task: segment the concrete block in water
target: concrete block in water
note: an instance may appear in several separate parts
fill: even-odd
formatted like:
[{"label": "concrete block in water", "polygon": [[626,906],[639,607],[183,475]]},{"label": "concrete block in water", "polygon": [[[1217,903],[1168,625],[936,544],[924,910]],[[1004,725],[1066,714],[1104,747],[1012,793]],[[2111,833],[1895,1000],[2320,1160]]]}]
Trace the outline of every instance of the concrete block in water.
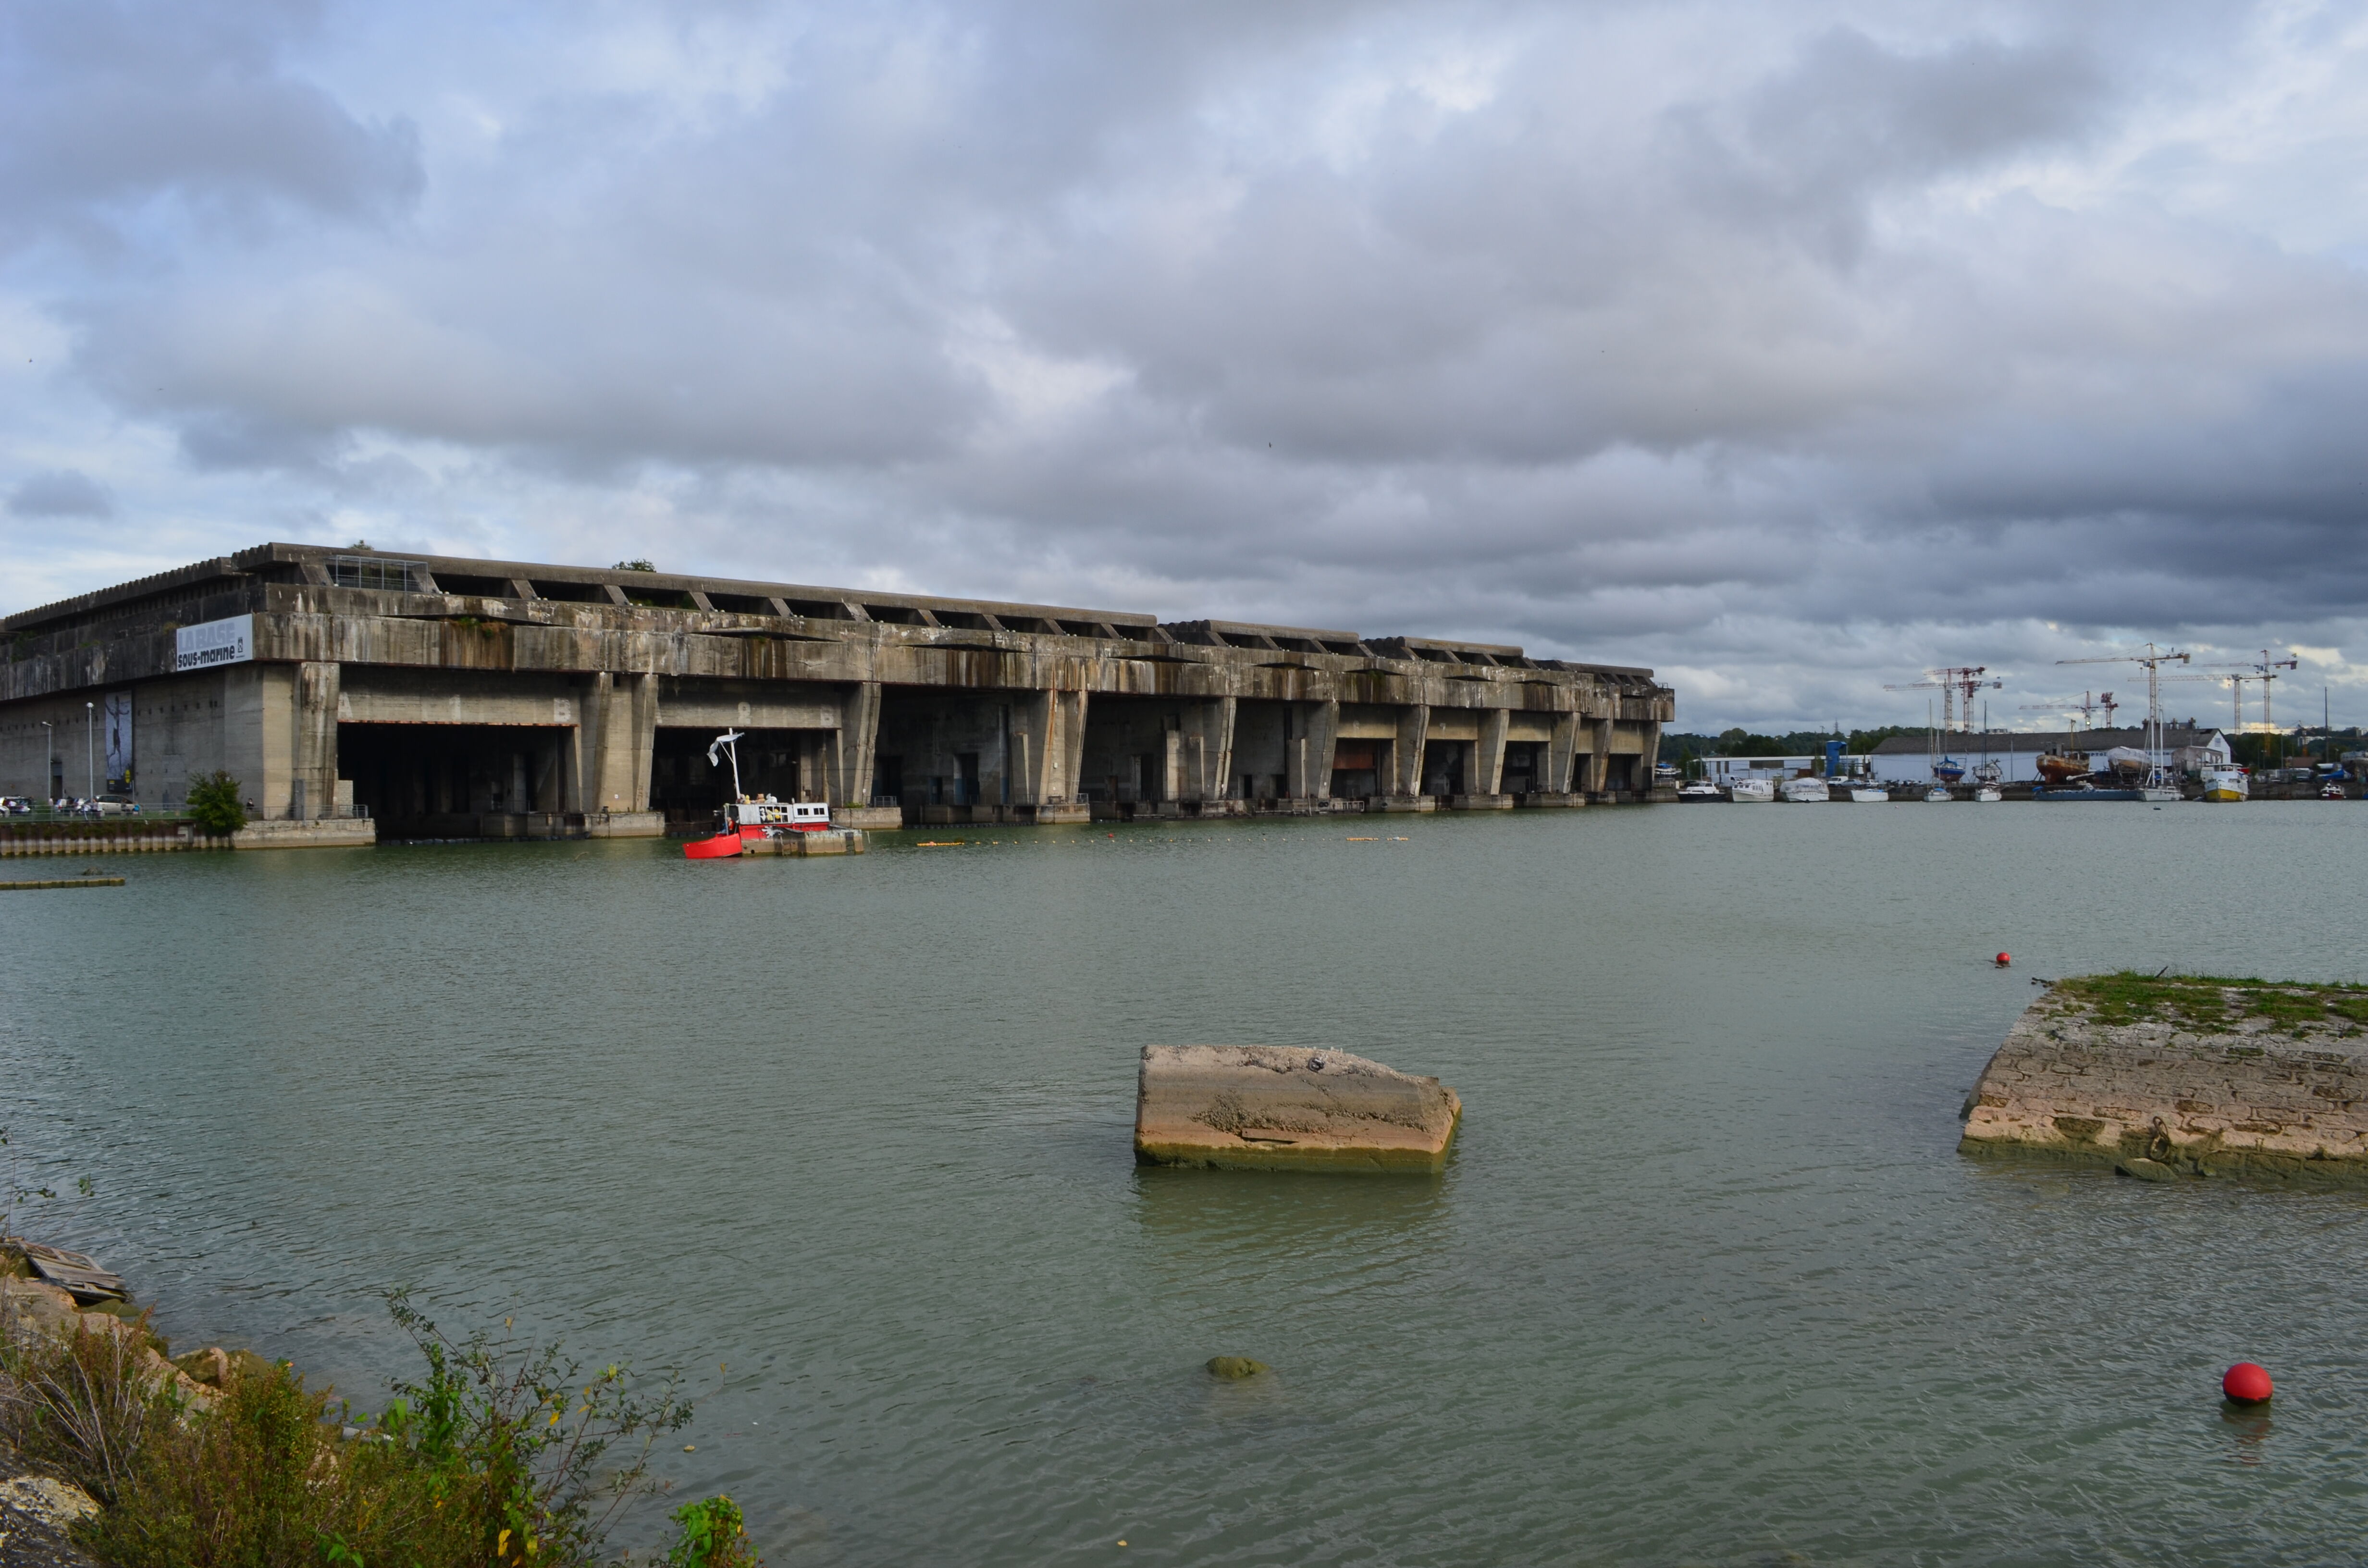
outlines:
[{"label": "concrete block in water", "polygon": [[2368,988],[2185,976],[2081,976],[2057,983],[2018,1019],[1964,1105],[1961,1153],[2020,1152],[2111,1164],[2130,1176],[2149,1180],[2241,1172],[2298,1181],[2368,1183]]},{"label": "concrete block in water", "polygon": [[1135,1150],[1143,1163],[1252,1169],[1433,1172],[1442,1167],[1462,1112],[1458,1096],[1434,1077],[1410,1075],[1361,1057],[1329,1049],[1229,1045],[1145,1045],[1140,1063]]}]

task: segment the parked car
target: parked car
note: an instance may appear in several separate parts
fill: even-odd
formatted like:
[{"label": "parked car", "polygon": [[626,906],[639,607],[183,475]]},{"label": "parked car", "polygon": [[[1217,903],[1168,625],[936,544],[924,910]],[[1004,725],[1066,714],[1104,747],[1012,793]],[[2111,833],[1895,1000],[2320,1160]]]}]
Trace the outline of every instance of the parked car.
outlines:
[{"label": "parked car", "polygon": [[18,797],[0,797],[0,814],[10,815],[30,814],[35,809],[35,803],[28,799]]},{"label": "parked car", "polygon": [[135,798],[125,795],[101,795],[88,804],[88,814],[96,816],[137,814],[140,808]]}]

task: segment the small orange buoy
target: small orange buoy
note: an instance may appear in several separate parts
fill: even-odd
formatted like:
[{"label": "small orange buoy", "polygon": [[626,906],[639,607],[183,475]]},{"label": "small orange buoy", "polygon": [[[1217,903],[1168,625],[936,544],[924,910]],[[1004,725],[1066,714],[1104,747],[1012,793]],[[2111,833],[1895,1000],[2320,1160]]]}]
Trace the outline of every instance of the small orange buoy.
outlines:
[{"label": "small orange buoy", "polygon": [[1996,967],[2004,968],[2010,966],[2011,961],[2009,953],[2001,951],[1996,955],[1995,961]]},{"label": "small orange buoy", "polygon": [[2265,1369],[2256,1363],[2248,1361],[2234,1364],[2224,1376],[2222,1387],[2226,1398],[2238,1403],[2254,1404],[2269,1402],[2274,1392],[2271,1378]]}]

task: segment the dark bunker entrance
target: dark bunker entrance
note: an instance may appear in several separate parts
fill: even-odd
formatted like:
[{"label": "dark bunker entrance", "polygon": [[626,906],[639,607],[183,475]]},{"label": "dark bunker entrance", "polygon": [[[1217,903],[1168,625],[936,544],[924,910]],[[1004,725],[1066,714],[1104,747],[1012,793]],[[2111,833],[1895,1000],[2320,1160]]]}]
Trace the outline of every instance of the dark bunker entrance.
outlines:
[{"label": "dark bunker entrance", "polygon": [[564,811],[567,754],[575,731],[560,726],[340,723],[337,733],[338,775],[353,783],[355,803],[376,820],[381,839],[484,836],[483,816]]},{"label": "dark bunker entrance", "polygon": [[[711,767],[707,752],[721,732],[709,728],[659,727],[655,733],[650,809],[663,812],[670,827],[711,824],[732,793],[733,773],[729,751],[719,751],[716,763]],[[741,790],[752,796],[771,795],[785,801],[821,798],[825,780],[802,764],[802,754],[811,751],[812,733],[788,729],[752,729],[745,731],[736,744]]]}]

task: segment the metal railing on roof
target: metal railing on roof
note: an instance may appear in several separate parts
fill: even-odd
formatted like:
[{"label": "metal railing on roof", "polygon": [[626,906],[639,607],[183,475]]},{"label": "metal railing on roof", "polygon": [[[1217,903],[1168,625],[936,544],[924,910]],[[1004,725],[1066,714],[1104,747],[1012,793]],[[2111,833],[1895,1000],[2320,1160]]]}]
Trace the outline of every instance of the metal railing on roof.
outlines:
[{"label": "metal railing on roof", "polygon": [[404,592],[425,591],[428,580],[426,563],[379,557],[340,555],[333,557],[328,563],[331,583],[337,587]]}]

